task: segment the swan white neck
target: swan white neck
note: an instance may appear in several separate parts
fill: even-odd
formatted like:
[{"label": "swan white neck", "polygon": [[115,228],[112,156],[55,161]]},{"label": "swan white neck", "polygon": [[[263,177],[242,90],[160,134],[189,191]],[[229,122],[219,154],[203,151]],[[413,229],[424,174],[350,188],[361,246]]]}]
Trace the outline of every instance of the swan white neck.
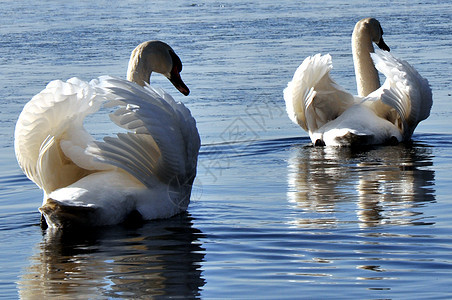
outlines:
[{"label": "swan white neck", "polygon": [[141,44],[132,51],[129,62],[127,72],[127,80],[134,82],[142,86],[149,82],[152,71],[152,69],[147,66],[143,57],[143,52],[145,45]]},{"label": "swan white neck", "polygon": [[380,87],[379,77],[370,54],[374,52],[371,33],[368,26],[362,22],[358,22],[355,27],[352,36],[352,47],[354,64],[357,86],[359,96],[366,96]]}]

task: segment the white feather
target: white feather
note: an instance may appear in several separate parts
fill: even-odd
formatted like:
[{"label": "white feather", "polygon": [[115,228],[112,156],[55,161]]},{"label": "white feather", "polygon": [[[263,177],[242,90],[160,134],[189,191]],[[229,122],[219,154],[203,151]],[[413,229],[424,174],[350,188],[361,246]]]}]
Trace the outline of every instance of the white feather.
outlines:
[{"label": "white feather", "polygon": [[[186,209],[188,204],[193,180],[196,174],[197,157],[200,145],[200,141],[195,121],[190,112],[182,103],[177,103],[167,94],[160,90],[154,90],[150,86],[142,87],[128,81],[111,77],[101,77],[88,83],[75,78],[65,81],[53,81],[26,105],[17,122],[15,134],[15,148],[18,161],[27,176],[44,190],[44,205],[41,211],[49,213],[47,220],[50,226],[62,226],[58,211],[52,211],[49,207],[57,203],[60,211],[70,207],[93,210],[95,217],[85,221],[92,225],[105,225],[119,223],[133,210],[137,210],[145,219],[168,217]],[[116,106],[117,110],[111,116],[112,123],[126,129],[128,133],[119,133],[114,137],[105,137],[103,141],[97,141],[84,129],[83,122],[86,116],[95,113],[104,113],[98,109],[103,105],[108,106]]]},{"label": "white feather", "polygon": [[308,132],[313,143],[318,144],[332,145],[381,144],[395,139],[399,141],[409,141],[418,123],[429,116],[432,103],[432,94],[427,80],[419,75],[417,71],[405,61],[396,58],[388,52],[377,50],[372,54],[372,40],[381,40],[381,28],[377,20],[369,18],[358,21],[353,34],[353,43],[355,66],[355,70],[359,76],[358,89],[364,91],[374,86],[379,86],[378,74],[373,65],[372,57],[378,70],[386,76],[386,80],[383,86],[372,92],[367,97],[353,96],[338,85],[330,76],[332,66],[331,55],[318,55],[307,57],[297,69],[292,79],[284,90],[284,97],[289,118]]}]

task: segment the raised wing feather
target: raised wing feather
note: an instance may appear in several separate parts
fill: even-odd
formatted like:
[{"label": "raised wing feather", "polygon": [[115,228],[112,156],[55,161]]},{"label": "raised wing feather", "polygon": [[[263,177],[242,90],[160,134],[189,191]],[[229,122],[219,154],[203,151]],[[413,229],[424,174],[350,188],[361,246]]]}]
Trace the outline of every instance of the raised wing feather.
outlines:
[{"label": "raised wing feather", "polygon": [[297,124],[310,133],[315,131],[328,122],[336,118],[354,103],[354,97],[339,86],[330,76],[330,71],[332,68],[332,60],[329,54],[323,56],[319,54],[306,58],[296,71],[293,77],[284,91],[284,97],[286,105],[286,109],[290,119]]},{"label": "raised wing feather", "polygon": [[70,180],[64,170],[71,169],[68,173],[75,174],[83,173],[83,170],[73,171],[79,167],[71,163],[63,154],[59,144],[63,139],[70,139],[77,135],[73,142],[80,144],[86,143],[91,138],[84,130],[82,124],[85,117],[95,112],[100,108],[102,100],[96,94],[93,88],[87,83],[76,78],[72,78],[65,82],[58,80],[50,82],[45,89],[31,99],[24,107],[17,121],[15,131],[15,151],[18,162],[26,176],[47,192],[48,192],[67,183],[59,182]]},{"label": "raised wing feather", "polygon": [[[372,105],[378,113],[400,127],[404,140],[410,139],[413,132],[419,122],[425,119],[429,116],[432,104],[432,92],[427,79],[423,78],[410,64],[403,60],[396,58],[388,52],[376,49],[374,53],[371,54],[377,69],[386,76],[386,80],[380,89],[369,95],[380,99],[380,101],[375,101]],[[397,113],[393,118],[392,109]]]},{"label": "raised wing feather", "polygon": [[109,106],[118,106],[118,108],[111,116],[112,122],[130,131],[126,134],[120,134],[116,137],[105,138],[103,142],[95,142],[88,149],[88,153],[92,154],[99,160],[119,167],[127,171],[147,186],[152,187],[157,179],[162,182],[167,183],[176,177],[179,180],[183,180],[187,177],[193,177],[196,171],[197,157],[200,145],[200,140],[195,121],[190,112],[183,104],[177,103],[167,94],[160,90],[156,90],[148,86],[144,88],[128,81],[111,77],[100,77],[98,81],[93,82],[99,92],[103,94],[110,102]]}]

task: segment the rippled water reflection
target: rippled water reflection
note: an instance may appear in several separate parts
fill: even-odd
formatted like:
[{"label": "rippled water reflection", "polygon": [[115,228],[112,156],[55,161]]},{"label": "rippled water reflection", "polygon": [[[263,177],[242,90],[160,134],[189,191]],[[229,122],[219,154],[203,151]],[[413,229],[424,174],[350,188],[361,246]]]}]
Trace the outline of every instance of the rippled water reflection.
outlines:
[{"label": "rippled water reflection", "polygon": [[[288,169],[288,200],[297,207],[316,214],[330,216],[342,202],[350,202],[356,204],[356,217],[360,227],[371,227],[386,224],[402,225],[411,224],[422,224],[422,212],[415,213],[416,208],[422,207],[424,202],[431,202],[435,200],[434,191],[434,171],[430,168],[433,164],[432,159],[432,149],[421,145],[401,145],[397,146],[383,147],[371,149],[328,148],[304,147],[295,152],[289,160]],[[295,221],[301,226],[305,224],[309,226],[335,226],[337,220],[320,218]]]},{"label": "rippled water reflection", "polygon": [[[240,146],[222,145],[217,152],[210,148],[203,162],[209,161],[209,156],[216,152],[216,165],[230,166],[222,169],[220,184],[215,177],[203,184],[203,203],[198,203],[198,222],[208,233],[204,239],[208,258],[204,264],[209,289],[203,295],[210,296],[229,296],[240,297],[254,293],[269,298],[282,298],[281,289],[291,298],[295,295],[307,296],[337,297],[337,289],[346,289],[345,298],[361,295],[371,298],[400,297],[439,295],[423,283],[423,279],[433,277],[438,285],[445,285],[449,278],[450,263],[449,254],[451,247],[447,221],[438,216],[448,203],[437,204],[436,169],[441,173],[445,166],[435,166],[436,154],[443,151],[439,144],[434,147],[421,143],[388,147],[377,147],[362,149],[337,149],[308,146],[308,139],[279,139],[246,144],[237,155],[233,148]],[[226,192],[220,188],[241,181],[238,194],[231,190]],[[215,197],[215,191],[222,193],[226,203]],[[224,272],[232,276],[224,282]],[[206,216],[205,212],[214,212],[214,216]],[[286,169],[279,168],[285,163]],[[255,168],[262,170],[256,174]],[[283,189],[287,195],[280,194]]]},{"label": "rippled water reflection", "polygon": [[97,298],[101,295],[107,297],[115,297],[134,298],[146,295],[146,297],[163,296],[169,297],[173,296],[189,298],[200,295],[200,290],[205,283],[201,275],[201,264],[205,255],[200,240],[203,236],[202,232],[194,228],[190,215],[184,214],[173,219],[152,222],[138,229],[128,229],[120,226],[87,232],[72,232],[48,231],[43,235],[43,240],[36,245],[36,253],[29,259],[30,263],[19,282],[19,295],[24,298],[45,298],[51,296],[59,297],[63,295],[70,298]]}]

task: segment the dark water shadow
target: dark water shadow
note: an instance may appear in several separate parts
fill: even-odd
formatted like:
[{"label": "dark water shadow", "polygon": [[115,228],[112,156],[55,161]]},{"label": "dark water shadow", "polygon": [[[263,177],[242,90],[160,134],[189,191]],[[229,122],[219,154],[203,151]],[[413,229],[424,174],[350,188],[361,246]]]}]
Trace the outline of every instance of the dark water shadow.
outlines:
[{"label": "dark water shadow", "polygon": [[158,297],[197,298],[205,282],[202,276],[201,264],[204,259],[205,251],[200,241],[204,234],[193,227],[193,218],[188,214],[183,214],[167,220],[158,220],[149,222],[138,228],[129,228],[122,226],[107,227],[76,232],[46,230],[40,243],[36,245],[35,254],[30,257],[28,267],[24,270],[18,283],[20,297],[27,299],[31,297],[44,299],[50,296],[73,298],[93,299],[117,297],[121,298],[138,299]]},{"label": "dark water shadow", "polygon": [[[435,201],[435,172],[433,168],[433,160],[432,147],[417,143],[362,148],[330,147],[294,146],[288,162],[288,199],[296,208],[322,214],[340,212],[342,203],[356,202],[357,221],[360,227],[371,227],[386,224],[410,224],[419,225],[431,223],[418,208],[425,203]],[[309,224],[313,226],[333,226],[338,221],[331,217],[327,217],[314,220],[298,220],[300,227]]]}]

